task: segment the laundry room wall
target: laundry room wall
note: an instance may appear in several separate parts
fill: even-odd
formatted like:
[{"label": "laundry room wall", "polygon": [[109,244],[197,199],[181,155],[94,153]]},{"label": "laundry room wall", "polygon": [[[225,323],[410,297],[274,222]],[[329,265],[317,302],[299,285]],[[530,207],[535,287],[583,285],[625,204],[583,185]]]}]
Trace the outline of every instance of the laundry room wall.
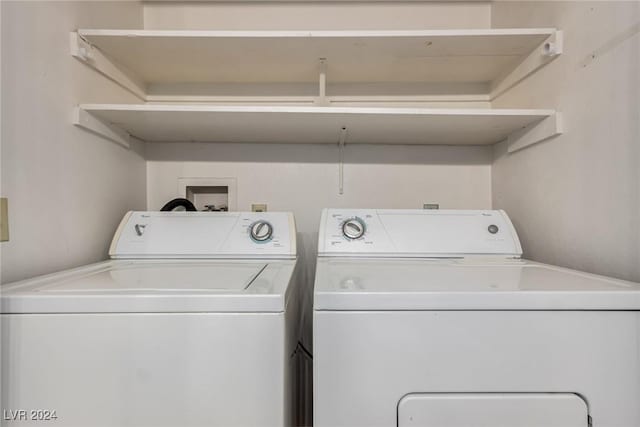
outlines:
[{"label": "laundry room wall", "polygon": [[[2,139],[1,135],[3,134],[2,125],[2,102],[0,102],[0,197],[3,197],[2,188]],[[0,4],[0,86],[2,81],[2,70],[3,66],[2,65],[1,44],[2,24],[2,8]],[[2,283],[2,245],[0,242],[0,286]]]},{"label": "laundry room wall", "polygon": [[338,145],[290,144],[225,144],[162,143],[147,145],[148,209],[156,210],[172,198],[185,195],[179,193],[178,179],[210,177],[221,178],[236,178],[236,210],[251,210],[251,203],[266,203],[271,211],[294,211],[299,231],[307,233],[317,232],[322,207],[422,208],[424,203],[439,203],[441,208],[491,208],[491,150],[485,147],[403,146],[347,145],[344,154],[344,194],[339,194]]},{"label": "laundry room wall", "polygon": [[595,2],[521,2],[497,1],[492,8],[493,27],[556,27],[564,31],[565,41],[564,53],[556,60],[496,100],[493,107],[505,107],[515,103],[523,108],[556,108],[563,113],[566,130],[564,135],[509,155],[504,145],[496,147],[492,184],[494,208],[505,209],[510,215],[520,235],[526,256],[532,259],[625,279],[640,281],[640,146],[640,1]]},{"label": "laundry room wall", "polygon": [[105,259],[112,234],[123,215],[128,209],[144,209],[146,202],[146,165],[139,145],[129,150],[71,126],[71,109],[80,102],[137,102],[132,95],[71,57],[69,47],[69,32],[81,27],[142,28],[142,8],[140,2],[63,2],[43,2],[1,1],[2,98],[1,195],[9,199],[10,242],[2,243],[1,279],[4,283]]},{"label": "laundry room wall", "polygon": [[316,1],[301,0],[295,1],[214,1],[144,1],[144,29],[203,30],[275,30],[279,29],[296,30],[335,30],[368,29],[384,30],[407,29],[490,28],[491,23],[491,2],[479,0],[461,1],[399,1],[395,0],[362,2],[358,0]]}]

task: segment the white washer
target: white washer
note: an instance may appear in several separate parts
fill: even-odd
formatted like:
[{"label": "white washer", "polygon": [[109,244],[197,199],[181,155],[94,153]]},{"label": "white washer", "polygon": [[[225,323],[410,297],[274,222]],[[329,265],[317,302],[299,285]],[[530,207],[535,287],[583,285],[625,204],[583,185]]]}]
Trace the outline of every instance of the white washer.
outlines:
[{"label": "white washer", "polygon": [[3,425],[25,425],[39,418],[51,418],[51,411],[55,411],[55,426],[156,426],[291,426],[293,358],[299,332],[298,286],[293,280],[296,263],[296,235],[293,215],[282,213],[129,212],[121,222],[110,249],[112,260],[4,286],[2,301],[2,389]]},{"label": "white washer", "polygon": [[501,211],[394,210],[324,210],[321,222],[314,296],[314,427],[374,427],[378,426],[463,427],[640,427],[640,284],[623,281],[523,260],[519,240],[507,215]]}]

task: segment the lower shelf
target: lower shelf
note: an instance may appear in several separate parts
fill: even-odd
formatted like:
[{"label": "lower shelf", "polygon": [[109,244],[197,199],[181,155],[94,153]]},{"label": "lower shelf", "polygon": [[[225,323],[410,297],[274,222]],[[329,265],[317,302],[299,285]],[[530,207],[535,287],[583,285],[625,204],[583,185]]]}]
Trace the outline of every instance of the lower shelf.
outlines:
[{"label": "lower shelf", "polygon": [[156,104],[83,104],[78,107],[75,124],[121,143],[126,143],[127,134],[148,142],[243,142],[266,143],[338,143],[342,129],[346,127],[346,143],[393,144],[486,145],[494,144],[515,135],[519,138],[527,137],[528,129],[545,122],[544,130],[535,132],[535,141],[524,144],[519,140],[520,148],[560,133],[555,110],[507,109],[448,109],[414,108],[269,106],[161,105]]}]

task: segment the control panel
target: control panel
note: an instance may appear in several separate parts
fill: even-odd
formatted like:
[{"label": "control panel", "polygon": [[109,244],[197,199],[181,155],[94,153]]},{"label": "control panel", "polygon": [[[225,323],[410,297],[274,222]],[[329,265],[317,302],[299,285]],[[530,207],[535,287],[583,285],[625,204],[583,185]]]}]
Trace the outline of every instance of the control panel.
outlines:
[{"label": "control panel", "polygon": [[219,212],[129,212],[124,217],[112,241],[110,252],[111,258],[296,258],[296,237],[295,222],[291,213],[277,212],[245,212],[241,213]]},{"label": "control panel", "polygon": [[521,257],[522,251],[518,237],[509,219],[504,211],[492,210],[386,210],[361,209],[325,209],[322,216],[319,237],[318,256],[367,256],[404,257],[463,257],[467,255],[502,255],[510,257]]}]

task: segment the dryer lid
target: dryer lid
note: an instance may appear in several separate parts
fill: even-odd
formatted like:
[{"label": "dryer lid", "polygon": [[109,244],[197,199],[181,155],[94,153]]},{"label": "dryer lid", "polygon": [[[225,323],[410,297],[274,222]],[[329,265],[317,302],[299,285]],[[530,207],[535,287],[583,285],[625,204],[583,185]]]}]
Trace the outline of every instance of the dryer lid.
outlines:
[{"label": "dryer lid", "polygon": [[404,310],[640,310],[640,284],[522,260],[479,260],[477,262],[466,260],[354,259],[323,258],[318,260],[314,293],[314,310],[342,310],[346,311],[377,310],[391,311]]},{"label": "dryer lid", "polygon": [[339,257],[432,258],[458,258],[474,255],[485,255],[512,258],[522,256],[522,251],[518,237],[505,211],[489,210],[384,210],[362,209],[325,209],[323,213],[320,226],[318,252],[319,256]]}]

